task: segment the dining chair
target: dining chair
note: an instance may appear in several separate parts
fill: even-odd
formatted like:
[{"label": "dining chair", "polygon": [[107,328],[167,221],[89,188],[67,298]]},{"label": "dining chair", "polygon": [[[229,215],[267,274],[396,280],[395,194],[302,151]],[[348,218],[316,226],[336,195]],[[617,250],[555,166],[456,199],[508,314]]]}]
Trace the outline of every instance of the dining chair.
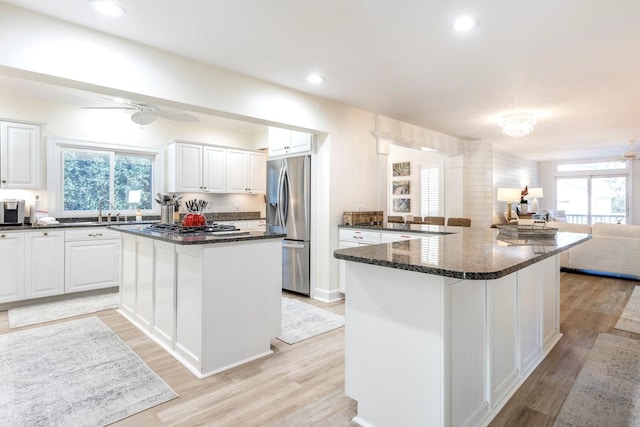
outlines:
[{"label": "dining chair", "polygon": [[423,217],[423,222],[424,224],[433,225],[439,225],[444,226],[445,224],[445,217],[433,216],[427,216]]},{"label": "dining chair", "polygon": [[453,226],[470,227],[471,225],[471,219],[467,218],[456,218],[452,217],[447,219],[447,226]]}]

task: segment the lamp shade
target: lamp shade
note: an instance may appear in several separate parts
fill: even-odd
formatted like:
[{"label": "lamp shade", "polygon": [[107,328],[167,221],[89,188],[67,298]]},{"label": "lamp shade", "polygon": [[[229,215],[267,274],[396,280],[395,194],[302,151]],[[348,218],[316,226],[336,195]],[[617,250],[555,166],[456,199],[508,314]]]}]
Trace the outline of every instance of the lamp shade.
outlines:
[{"label": "lamp shade", "polygon": [[541,188],[530,188],[528,191],[528,197],[533,199],[538,198],[543,198],[543,189]]},{"label": "lamp shade", "polygon": [[515,202],[520,201],[521,195],[521,190],[518,188],[498,188],[497,196],[497,200],[500,201],[511,202]]}]

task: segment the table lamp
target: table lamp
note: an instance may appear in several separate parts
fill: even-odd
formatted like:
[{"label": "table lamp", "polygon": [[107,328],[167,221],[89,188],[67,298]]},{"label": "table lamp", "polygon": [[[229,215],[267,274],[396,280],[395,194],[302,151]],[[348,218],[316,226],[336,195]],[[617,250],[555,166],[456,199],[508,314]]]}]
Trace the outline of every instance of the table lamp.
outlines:
[{"label": "table lamp", "polygon": [[507,223],[512,219],[511,215],[512,207],[511,203],[520,201],[521,195],[521,190],[518,188],[498,188],[497,197],[497,201],[503,201],[507,202]]},{"label": "table lamp", "polygon": [[537,198],[543,198],[543,189],[541,188],[530,188],[528,192],[528,197],[533,198],[531,206],[531,209],[533,213],[538,213],[538,211],[539,207]]}]

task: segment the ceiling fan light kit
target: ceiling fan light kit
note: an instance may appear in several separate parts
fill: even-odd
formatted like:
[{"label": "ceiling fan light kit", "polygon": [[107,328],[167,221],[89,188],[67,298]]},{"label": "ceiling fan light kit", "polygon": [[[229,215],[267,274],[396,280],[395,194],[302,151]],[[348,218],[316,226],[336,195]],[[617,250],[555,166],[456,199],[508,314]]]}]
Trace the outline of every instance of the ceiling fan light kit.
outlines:
[{"label": "ceiling fan light kit", "polygon": [[523,112],[521,113],[511,113],[503,115],[499,123],[504,134],[516,138],[523,137],[532,131],[537,121],[536,114]]}]

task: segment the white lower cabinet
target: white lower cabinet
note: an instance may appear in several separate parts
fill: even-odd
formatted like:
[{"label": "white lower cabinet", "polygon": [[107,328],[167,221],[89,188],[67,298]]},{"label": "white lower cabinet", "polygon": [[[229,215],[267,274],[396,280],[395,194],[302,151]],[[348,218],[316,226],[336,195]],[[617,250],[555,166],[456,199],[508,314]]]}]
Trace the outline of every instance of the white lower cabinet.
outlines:
[{"label": "white lower cabinet", "polygon": [[137,238],[136,245],[137,268],[136,272],[137,276],[136,315],[136,319],[139,324],[147,329],[151,329],[153,322],[153,300],[154,262],[154,244],[152,239],[144,238]]},{"label": "white lower cabinet", "polygon": [[489,377],[492,407],[496,407],[504,402],[509,392],[517,381],[520,375],[518,355],[518,295],[517,288],[509,275],[502,278],[488,281],[487,286],[489,322],[489,335],[490,351],[492,355],[490,368],[491,376]]},{"label": "white lower cabinet", "polygon": [[[424,237],[427,237],[427,235],[422,236],[395,232],[386,232],[370,231],[348,228],[343,228],[339,230],[339,249],[360,246],[364,246],[373,244],[388,243]],[[342,293],[345,293],[345,261],[339,260],[339,288]]]},{"label": "white lower cabinet", "polygon": [[119,286],[119,252],[120,244],[119,233],[104,227],[83,228],[73,230],[53,229],[35,229],[28,231],[0,231],[0,269],[2,276],[0,283],[0,303],[47,297],[56,295]]},{"label": "white lower cabinet", "polygon": [[24,299],[44,297],[61,294],[65,293],[64,280],[64,258],[65,238],[64,231],[60,230],[43,230],[41,231],[25,232],[25,266]]},{"label": "white lower cabinet", "polygon": [[[340,249],[381,243],[381,234],[386,234],[384,233],[351,229],[345,229],[339,229],[339,247]],[[346,293],[345,284],[345,260],[339,260],[339,288],[342,293]]]},{"label": "white lower cabinet", "polygon": [[174,309],[176,305],[175,280],[176,274],[176,258],[174,245],[170,243],[158,241],[154,241],[154,256],[155,260],[154,267],[154,304],[153,325],[152,334],[167,345],[171,345],[175,338],[176,313]]},{"label": "white lower cabinet", "polygon": [[0,303],[16,301],[24,299],[24,233],[20,232],[6,232],[0,231],[0,269],[2,276],[2,280],[0,280]]},{"label": "white lower cabinet", "polygon": [[422,425],[450,427],[487,425],[560,339],[559,320],[559,273],[558,254],[495,280],[463,280],[346,261],[346,277],[349,295],[345,302],[348,327],[345,331],[345,393],[358,402],[358,414],[356,418],[361,425]]},{"label": "white lower cabinet", "polygon": [[517,283],[518,289],[519,324],[520,360],[520,365],[523,372],[529,371],[542,352],[541,337],[541,318],[540,295],[540,284],[538,263],[517,272],[518,279]]},{"label": "white lower cabinet", "polygon": [[265,219],[262,219],[258,220],[247,220],[247,229],[249,230],[262,231],[266,231],[266,221]]},{"label": "white lower cabinet", "polygon": [[97,289],[118,286],[119,282],[119,271],[120,233],[103,227],[97,227],[65,231],[65,293]]},{"label": "white lower cabinet", "polygon": [[487,325],[487,305],[486,282],[482,281],[463,280],[449,284],[449,316],[450,340],[449,357],[451,370],[450,377],[451,426],[473,425],[489,413],[489,397],[487,393],[487,372],[486,368],[488,357],[486,337]]},{"label": "white lower cabinet", "polygon": [[122,233],[121,240],[121,260],[120,283],[120,299],[121,309],[125,310],[132,315],[136,309],[136,283],[137,277],[136,270],[137,252],[136,243],[136,237]]},{"label": "white lower cabinet", "polygon": [[[281,333],[281,275],[282,255],[280,239],[258,239],[253,241],[220,243],[204,245],[175,244],[123,233],[121,249],[121,300],[120,313],[159,344],[200,378],[219,372],[271,353],[270,340]],[[245,259],[259,260],[261,268],[243,269]]]}]

